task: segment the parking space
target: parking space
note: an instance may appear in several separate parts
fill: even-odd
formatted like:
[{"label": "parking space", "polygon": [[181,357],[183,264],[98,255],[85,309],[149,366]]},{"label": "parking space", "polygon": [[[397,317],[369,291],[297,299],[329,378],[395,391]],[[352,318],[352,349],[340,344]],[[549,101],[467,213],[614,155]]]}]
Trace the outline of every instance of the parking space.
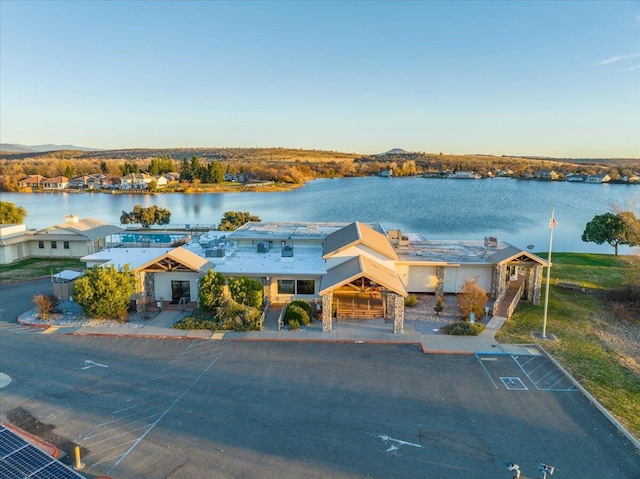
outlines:
[{"label": "parking space", "polygon": [[568,378],[545,356],[536,354],[527,355],[495,354],[477,354],[476,357],[495,389],[505,388],[514,391],[525,391],[532,389],[543,391],[574,392],[578,391]]}]

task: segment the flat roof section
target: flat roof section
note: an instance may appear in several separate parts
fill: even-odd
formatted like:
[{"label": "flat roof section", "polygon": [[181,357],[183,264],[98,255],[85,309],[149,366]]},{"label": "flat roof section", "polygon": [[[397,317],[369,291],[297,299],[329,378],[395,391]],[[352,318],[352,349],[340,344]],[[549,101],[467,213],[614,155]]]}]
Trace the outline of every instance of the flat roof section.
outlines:
[{"label": "flat roof section", "polygon": [[[228,239],[254,239],[258,240],[262,239],[269,240],[280,239],[284,240],[297,237],[300,238],[324,240],[328,235],[349,225],[351,223],[335,222],[284,222],[280,223],[262,222],[251,222],[244,225],[228,235]],[[380,233],[385,234],[384,230],[379,223],[361,223]]]},{"label": "flat roof section", "polygon": [[320,276],[326,273],[325,263],[322,257],[322,248],[310,246],[293,246],[293,257],[283,257],[280,246],[273,248],[266,252],[257,252],[257,246],[245,247],[226,248],[226,255],[224,259],[215,262],[215,271],[227,275],[289,276],[302,276],[307,277]]}]

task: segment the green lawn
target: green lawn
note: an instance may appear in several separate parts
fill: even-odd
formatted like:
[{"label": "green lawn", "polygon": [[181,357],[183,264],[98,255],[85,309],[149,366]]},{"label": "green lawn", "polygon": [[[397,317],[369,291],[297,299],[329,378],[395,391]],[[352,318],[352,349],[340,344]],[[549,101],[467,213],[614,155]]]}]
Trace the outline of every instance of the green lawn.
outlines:
[{"label": "green lawn", "polygon": [[[607,328],[607,319],[604,302],[596,292],[620,286],[633,275],[628,258],[603,255],[561,253],[554,255],[551,277],[566,281],[575,281],[596,290],[588,293],[565,290],[552,285],[550,289],[547,325],[547,332],[552,333],[559,339],[555,342],[534,340],[531,332],[542,331],[543,305],[521,304],[512,318],[507,322],[496,336],[497,340],[504,343],[527,343],[538,342],[567,368],[582,385],[588,390],[636,436],[640,438],[640,374],[625,367],[619,352],[600,339],[599,332]],[[640,320],[635,325],[628,325],[634,328],[640,327]]]},{"label": "green lawn", "polygon": [[68,270],[81,271],[85,270],[85,264],[77,259],[32,258],[6,265],[0,265],[0,283],[16,281],[21,281],[48,276],[59,272],[66,269]]}]

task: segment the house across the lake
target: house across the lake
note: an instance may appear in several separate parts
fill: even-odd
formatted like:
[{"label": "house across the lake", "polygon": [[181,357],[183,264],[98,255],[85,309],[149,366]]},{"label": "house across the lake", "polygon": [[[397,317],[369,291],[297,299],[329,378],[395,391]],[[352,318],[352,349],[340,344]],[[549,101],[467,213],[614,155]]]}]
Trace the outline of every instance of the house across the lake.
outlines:
[{"label": "house across the lake", "polygon": [[317,304],[322,311],[323,331],[330,332],[335,317],[370,318],[384,317],[393,323],[393,332],[400,333],[403,329],[405,297],[411,293],[430,293],[439,296],[459,293],[466,281],[475,281],[486,290],[493,300],[493,315],[506,315],[521,298],[535,304],[539,303],[543,268],[548,263],[534,254],[492,237],[477,241],[451,241],[429,240],[424,235],[393,230],[385,231],[378,223],[281,223],[251,222],[231,233],[214,231],[193,238],[191,242],[179,248],[114,248],[81,258],[90,266],[96,264],[130,264],[133,270],[143,276],[145,302],[190,302],[197,297],[198,280],[211,268],[227,277],[245,276],[259,279],[264,286],[265,297],[273,304],[282,303],[296,299],[304,299]]}]

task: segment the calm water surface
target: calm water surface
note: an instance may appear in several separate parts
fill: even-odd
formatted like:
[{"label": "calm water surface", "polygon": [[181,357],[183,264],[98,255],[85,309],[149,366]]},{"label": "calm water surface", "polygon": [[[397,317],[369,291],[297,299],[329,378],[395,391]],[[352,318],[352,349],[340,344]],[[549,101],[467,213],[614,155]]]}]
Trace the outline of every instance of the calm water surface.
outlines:
[{"label": "calm water surface", "polygon": [[[534,244],[534,251],[547,251],[549,246],[548,226],[551,209],[555,209],[558,226],[554,231],[553,250],[610,253],[614,250],[606,244],[601,246],[582,242],[580,238],[586,223],[596,215],[610,211],[614,203],[623,206],[631,204],[640,192],[640,187],[625,185],[602,185],[556,182],[521,181],[508,179],[471,180],[367,177],[361,178],[319,179],[293,191],[273,193],[172,194],[140,195],[89,193],[2,194],[2,201],[9,201],[24,207],[30,213],[26,219],[27,228],[38,229],[64,221],[64,215],[77,214],[81,217],[94,217],[117,225],[122,211],[131,211],[136,204],[147,206],[156,205],[171,210],[173,225],[217,224],[225,211],[234,210],[250,211],[265,221],[301,221],[380,222],[384,228],[398,228],[408,232],[419,232],[432,239],[482,239],[486,236],[494,236],[522,247]],[[630,248],[622,248],[621,253],[630,253]]]}]

